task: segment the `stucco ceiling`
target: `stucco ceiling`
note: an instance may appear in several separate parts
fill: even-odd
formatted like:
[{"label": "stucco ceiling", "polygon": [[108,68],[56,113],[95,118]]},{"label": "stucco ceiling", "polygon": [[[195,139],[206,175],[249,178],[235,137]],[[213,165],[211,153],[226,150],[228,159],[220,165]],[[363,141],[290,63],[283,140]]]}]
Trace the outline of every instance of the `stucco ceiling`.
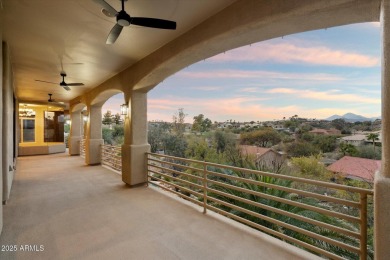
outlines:
[{"label": "stucco ceiling", "polygon": [[[22,100],[42,101],[47,100],[47,93],[53,93],[53,98],[59,101],[68,101],[84,93],[133,64],[229,5],[236,0],[130,0],[125,3],[125,9],[131,16],[151,17],[172,20],[177,22],[177,30],[173,31],[131,26],[123,29],[122,33],[115,44],[111,45],[104,44],[108,34],[115,23],[115,18],[109,18],[101,13],[101,7],[92,0],[2,0],[3,24],[3,40],[9,44],[17,97]],[[34,80],[41,80],[55,82],[61,82],[60,73],[63,69],[67,74],[66,83],[83,82],[85,86],[71,87],[71,91],[67,91],[58,85],[43,83]],[[120,0],[105,0],[119,11]]]}]

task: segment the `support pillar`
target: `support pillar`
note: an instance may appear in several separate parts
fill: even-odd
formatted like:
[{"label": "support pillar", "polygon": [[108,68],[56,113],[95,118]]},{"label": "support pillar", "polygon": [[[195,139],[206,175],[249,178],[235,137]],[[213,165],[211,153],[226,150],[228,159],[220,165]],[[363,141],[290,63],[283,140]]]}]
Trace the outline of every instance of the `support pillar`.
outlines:
[{"label": "support pillar", "polygon": [[97,165],[101,163],[101,146],[104,142],[102,138],[102,113],[101,109],[103,104],[98,104],[96,105],[88,105],[88,121],[86,127],[85,153],[85,163],[88,165]]},{"label": "support pillar", "polygon": [[125,119],[125,129],[124,127],[125,137],[124,144],[122,147],[122,181],[131,186],[139,185],[147,182],[146,152],[150,152],[150,146],[147,140],[147,93],[137,92],[133,92],[129,102],[129,115]]},{"label": "support pillar", "polygon": [[80,153],[80,141],[82,138],[82,132],[81,127],[83,127],[83,121],[81,113],[81,111],[77,111],[75,112],[71,112],[70,116],[71,116],[70,134],[68,140],[69,151],[69,155],[79,155]]},{"label": "support pillar", "polygon": [[374,206],[375,214],[374,218],[375,252],[375,259],[379,260],[390,259],[390,222],[389,218],[390,210],[390,0],[382,0],[381,12],[382,44],[382,128],[382,160],[381,171],[376,174],[374,184]]}]

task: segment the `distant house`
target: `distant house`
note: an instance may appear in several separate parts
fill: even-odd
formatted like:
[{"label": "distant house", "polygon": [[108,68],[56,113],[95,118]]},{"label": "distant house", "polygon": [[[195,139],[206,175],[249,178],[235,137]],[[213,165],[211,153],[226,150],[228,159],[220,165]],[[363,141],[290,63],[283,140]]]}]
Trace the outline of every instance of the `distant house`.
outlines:
[{"label": "distant house", "polygon": [[318,128],[314,129],[310,131],[309,132],[309,133],[319,135],[341,135],[341,131],[337,129],[333,128],[329,129],[323,129]]},{"label": "distant house", "polygon": [[369,134],[374,133],[378,134],[378,140],[375,141],[376,144],[380,144],[382,141],[382,137],[381,132],[360,132],[357,134],[340,138],[341,141],[347,143],[347,144],[351,144],[355,146],[360,146],[366,144],[372,144],[372,140],[368,140],[367,138]]},{"label": "distant house", "polygon": [[360,146],[364,144],[367,140],[367,135],[363,134],[355,134],[357,135],[346,136],[341,138],[341,141],[347,143],[347,144],[351,144],[355,146]]},{"label": "distant house", "polygon": [[326,168],[334,173],[340,174],[347,178],[367,181],[372,183],[374,179],[375,172],[380,170],[381,164],[381,160],[375,160],[363,158],[345,156]]},{"label": "distant house", "polygon": [[335,128],[330,128],[332,129],[329,129],[326,131],[330,134],[328,135],[341,135],[341,131]]},{"label": "distant house", "polygon": [[317,135],[329,135],[329,134],[326,129],[314,129],[310,131],[309,132],[309,133]]},{"label": "distant house", "polygon": [[281,154],[275,151],[270,148],[266,148],[248,145],[240,145],[239,147],[241,152],[243,155],[247,155],[254,156],[257,166],[261,169],[266,169],[273,170],[274,172],[280,169],[280,168],[283,164],[285,160],[284,156]]}]

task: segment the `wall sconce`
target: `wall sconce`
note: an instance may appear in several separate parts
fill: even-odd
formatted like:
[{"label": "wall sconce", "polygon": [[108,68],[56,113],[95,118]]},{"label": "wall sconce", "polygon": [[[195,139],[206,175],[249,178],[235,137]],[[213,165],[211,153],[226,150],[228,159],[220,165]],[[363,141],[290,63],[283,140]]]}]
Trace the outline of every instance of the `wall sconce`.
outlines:
[{"label": "wall sconce", "polygon": [[83,121],[86,122],[88,121],[88,111],[87,110],[83,110],[82,112],[83,116]]},{"label": "wall sconce", "polygon": [[126,104],[122,104],[120,107],[121,115],[126,116],[128,115],[128,105]]}]

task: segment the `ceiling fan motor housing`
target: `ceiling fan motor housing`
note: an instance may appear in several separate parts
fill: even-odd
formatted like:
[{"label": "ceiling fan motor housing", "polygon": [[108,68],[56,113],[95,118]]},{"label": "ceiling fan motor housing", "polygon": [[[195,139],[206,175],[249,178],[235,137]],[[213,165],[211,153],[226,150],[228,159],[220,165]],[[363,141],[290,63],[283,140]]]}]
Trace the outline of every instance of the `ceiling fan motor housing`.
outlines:
[{"label": "ceiling fan motor housing", "polygon": [[117,18],[117,23],[122,26],[129,26],[130,24],[131,19],[130,15],[129,15],[124,11],[122,10],[118,13]]}]

